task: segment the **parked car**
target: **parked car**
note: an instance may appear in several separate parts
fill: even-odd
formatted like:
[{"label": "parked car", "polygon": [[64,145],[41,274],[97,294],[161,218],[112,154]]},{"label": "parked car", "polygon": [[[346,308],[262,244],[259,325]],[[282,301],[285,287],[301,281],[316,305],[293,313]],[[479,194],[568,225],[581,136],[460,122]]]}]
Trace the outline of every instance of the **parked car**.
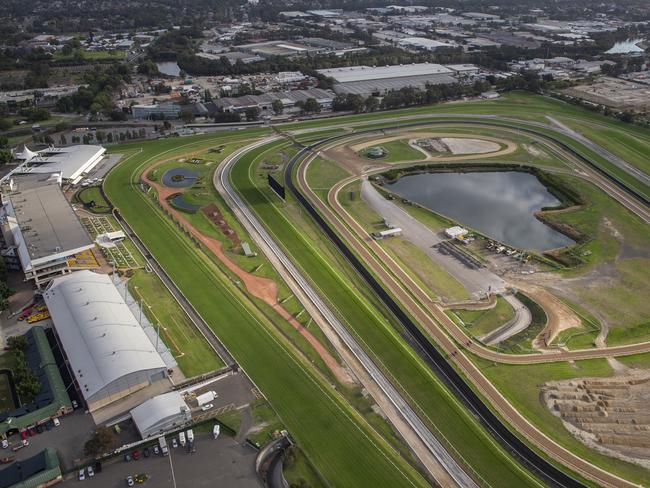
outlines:
[{"label": "parked car", "polygon": [[89,477],[93,477],[94,475],[95,474],[93,469],[92,466],[88,466],[87,468],[87,472]]},{"label": "parked car", "polygon": [[6,439],[2,439],[2,443],[1,444],[3,449],[7,449],[9,446],[8,440]]},{"label": "parked car", "polygon": [[140,451],[137,450],[133,452],[132,456],[134,460],[136,460],[140,459],[141,455]]},{"label": "parked car", "polygon": [[130,474],[126,479],[127,486],[131,487],[134,486],[134,481],[132,476]]},{"label": "parked car", "polygon": [[177,448],[178,447],[178,443],[175,437],[173,438],[172,439],[172,446],[173,448]]},{"label": "parked car", "polygon": [[128,453],[127,452],[124,456],[124,460],[127,462],[130,462],[132,459],[131,455]]},{"label": "parked car", "polygon": [[21,438],[24,441],[26,439],[27,435],[27,431],[24,430],[20,432]]},{"label": "parked car", "polygon": [[210,404],[203,405],[201,408],[202,411],[207,411],[213,408],[213,404],[210,403]]},{"label": "parked car", "polygon": [[158,446],[159,445],[154,445],[153,447],[153,451],[155,455],[159,455],[160,454],[160,450]]},{"label": "parked car", "polygon": [[73,400],[71,401],[73,409],[77,409],[79,406],[77,401],[75,400]]},{"label": "parked car", "polygon": [[40,424],[36,426],[36,429],[39,434],[43,432],[44,428],[42,424]]},{"label": "parked car", "polygon": [[54,426],[56,427],[60,426],[60,420],[58,418],[54,418],[53,421]]},{"label": "parked car", "polygon": [[143,450],[143,455],[146,459],[147,458],[150,456],[150,451],[148,447],[145,447]]},{"label": "parked car", "polygon": [[80,469],[78,473],[78,477],[79,481],[81,481],[85,480],[85,471],[82,467],[82,469]]},{"label": "parked car", "polygon": [[29,436],[32,437],[36,435],[37,434],[35,429],[33,428],[29,428],[31,429],[28,429]]}]

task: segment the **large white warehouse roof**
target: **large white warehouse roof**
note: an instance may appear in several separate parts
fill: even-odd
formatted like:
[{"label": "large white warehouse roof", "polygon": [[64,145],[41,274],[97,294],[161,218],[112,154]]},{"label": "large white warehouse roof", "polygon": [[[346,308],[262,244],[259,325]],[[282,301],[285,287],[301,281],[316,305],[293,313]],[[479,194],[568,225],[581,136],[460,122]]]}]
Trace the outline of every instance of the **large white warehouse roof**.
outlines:
[{"label": "large white warehouse roof", "polygon": [[163,371],[167,369],[161,357],[111,280],[109,276],[83,270],[55,279],[44,295],[45,300],[54,322],[56,331],[66,353],[82,394],[88,399],[121,378],[144,371]]},{"label": "large white warehouse roof", "polygon": [[161,430],[163,431],[183,424],[191,419],[190,409],[178,391],[173,391],[152,397],[130,411],[132,418],[143,438],[159,434]]},{"label": "large white warehouse roof", "polygon": [[354,82],[361,81],[378,80],[390,78],[409,77],[427,75],[436,75],[453,73],[449,69],[439,64],[429,63],[414,63],[416,64],[386,66],[380,67],[357,66],[316,70],[322,75],[331,78],[340,83]]},{"label": "large white warehouse roof", "polygon": [[63,180],[70,181],[74,183],[78,182],[82,174],[91,170],[101,159],[106,151],[102,146],[94,145],[73,145],[73,146],[50,148],[39,151],[35,154],[26,148],[20,156],[21,158],[26,160],[26,164],[18,169],[17,172],[36,173],[61,173]]}]

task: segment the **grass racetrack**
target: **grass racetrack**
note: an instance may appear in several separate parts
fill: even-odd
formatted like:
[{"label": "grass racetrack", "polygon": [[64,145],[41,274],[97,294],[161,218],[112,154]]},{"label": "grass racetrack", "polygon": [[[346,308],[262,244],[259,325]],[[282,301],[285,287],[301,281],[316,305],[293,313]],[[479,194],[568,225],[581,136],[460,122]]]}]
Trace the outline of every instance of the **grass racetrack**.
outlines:
[{"label": "grass racetrack", "polygon": [[[310,371],[308,366],[297,358],[285,343],[276,337],[267,322],[244,305],[246,299],[233,283],[227,281],[211,262],[168,220],[158,211],[151,200],[136,184],[140,173],[153,162],[200,150],[225,141],[225,137],[212,135],[183,139],[119,146],[119,152],[129,154],[109,175],[105,183],[105,190],[109,198],[167,272],[269,400],[286,426],[321,474],[334,486],[424,486],[424,480],[407,464],[350,409],[333,389]],[[230,141],[250,139],[265,132],[252,130],[243,135],[227,137]]]}]

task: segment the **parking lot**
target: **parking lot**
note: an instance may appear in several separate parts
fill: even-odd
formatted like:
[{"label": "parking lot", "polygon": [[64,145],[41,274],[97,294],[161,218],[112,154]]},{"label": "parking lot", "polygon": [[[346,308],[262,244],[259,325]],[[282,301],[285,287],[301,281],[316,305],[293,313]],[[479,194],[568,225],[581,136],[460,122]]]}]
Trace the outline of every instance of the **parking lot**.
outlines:
[{"label": "parking lot", "polygon": [[150,477],[142,486],[162,488],[227,487],[258,488],[262,486],[256,475],[254,467],[256,451],[248,446],[237,443],[233,438],[224,436],[215,441],[210,433],[195,433],[195,444],[196,452],[191,454],[183,447],[172,448],[168,441],[170,456],[152,455],[147,458],[126,462],[122,458],[104,466],[100,473],[96,473],[94,477],[79,481],[75,472],[63,483],[79,487],[87,485],[94,488],[114,488],[127,486],[126,477],[144,473]]}]

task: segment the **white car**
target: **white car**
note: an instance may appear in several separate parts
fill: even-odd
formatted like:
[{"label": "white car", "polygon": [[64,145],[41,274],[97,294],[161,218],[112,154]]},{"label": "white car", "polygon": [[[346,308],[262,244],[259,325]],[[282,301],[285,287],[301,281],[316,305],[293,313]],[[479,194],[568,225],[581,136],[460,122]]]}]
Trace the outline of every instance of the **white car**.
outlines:
[{"label": "white car", "polygon": [[55,427],[61,426],[60,425],[60,420],[57,418],[53,418],[53,423]]},{"label": "white car", "polygon": [[83,468],[79,470],[78,477],[79,481],[81,481],[85,480],[85,472],[84,468]]},{"label": "white car", "polygon": [[201,410],[205,412],[213,408],[213,404],[207,404],[203,406],[202,405]]},{"label": "white car", "polygon": [[172,439],[172,446],[173,448],[177,448],[178,447],[178,443],[175,437],[173,438]]},{"label": "white car", "polygon": [[88,466],[87,468],[87,472],[89,477],[93,477],[94,475],[95,474],[93,469],[92,466]]},{"label": "white car", "polygon": [[9,446],[8,440],[6,439],[2,439],[2,447],[3,449],[7,449]]}]

